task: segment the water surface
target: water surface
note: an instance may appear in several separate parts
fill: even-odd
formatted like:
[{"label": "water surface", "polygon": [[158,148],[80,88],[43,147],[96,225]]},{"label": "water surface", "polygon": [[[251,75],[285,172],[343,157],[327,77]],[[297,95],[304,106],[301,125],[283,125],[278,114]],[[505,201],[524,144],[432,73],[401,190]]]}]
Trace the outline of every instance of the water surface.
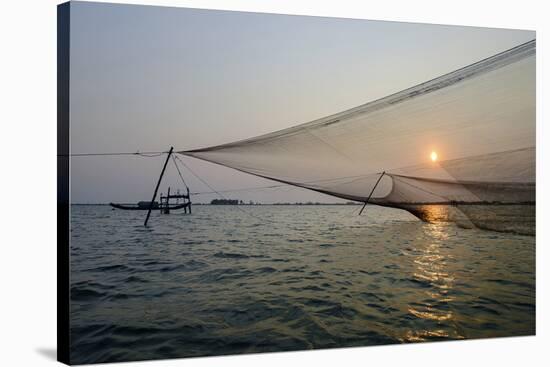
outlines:
[{"label": "water surface", "polygon": [[153,213],[148,229],[141,226],[146,212],[112,210],[107,206],[87,206],[73,205],[71,209],[71,343],[72,363],[84,363],[371,345],[535,334],[535,237],[460,228],[450,223],[432,224],[420,222],[409,214],[398,210],[371,206],[358,218],[356,206],[245,206],[238,210],[232,206],[194,206],[192,215]]}]

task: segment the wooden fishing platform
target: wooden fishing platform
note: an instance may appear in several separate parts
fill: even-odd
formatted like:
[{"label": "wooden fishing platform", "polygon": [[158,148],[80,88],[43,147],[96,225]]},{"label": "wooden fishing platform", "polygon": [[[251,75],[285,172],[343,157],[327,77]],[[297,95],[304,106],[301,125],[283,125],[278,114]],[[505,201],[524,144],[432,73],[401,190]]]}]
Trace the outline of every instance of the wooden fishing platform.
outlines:
[{"label": "wooden fishing platform", "polygon": [[[114,208],[124,210],[147,210],[147,215],[144,222],[144,226],[146,227],[152,210],[159,210],[163,214],[169,214],[171,210],[183,209],[185,213],[192,213],[189,187],[187,185],[184,180],[175,158],[172,155],[174,147],[170,147],[155,188],[152,199],[151,201],[141,201],[136,204],[131,204],[109,203]],[[158,190],[160,185],[170,158],[172,158],[173,162],[182,181],[186,189],[186,193],[181,193],[177,189],[176,194],[170,194],[170,188],[169,186],[166,195],[160,194],[160,201],[156,201]]]},{"label": "wooden fishing platform", "polygon": [[108,203],[111,207],[122,210],[160,210],[164,214],[169,214],[171,210],[176,210],[183,209],[185,213],[191,214],[191,203],[189,190],[187,187],[187,191],[184,195],[178,190],[175,195],[170,193],[170,186],[166,195],[161,194],[160,198],[160,202],[154,201],[151,206],[151,201],[141,201],[136,204],[116,203]]}]

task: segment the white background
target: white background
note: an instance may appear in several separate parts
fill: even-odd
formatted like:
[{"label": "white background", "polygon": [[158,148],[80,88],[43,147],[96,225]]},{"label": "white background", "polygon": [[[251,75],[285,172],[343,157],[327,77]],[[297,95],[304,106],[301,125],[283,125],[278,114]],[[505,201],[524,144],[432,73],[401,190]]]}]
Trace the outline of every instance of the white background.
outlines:
[{"label": "white background", "polygon": [[[1,128],[0,141],[0,287],[0,366],[41,366],[55,363],[56,337],[56,47],[56,0],[2,1],[0,16],[0,124]],[[398,1],[231,0],[148,1],[119,1],[119,2],[294,14],[330,16],[402,21],[528,29],[537,31],[537,266],[537,336],[473,341],[449,342],[241,356],[202,358],[119,364],[135,366],[257,366],[278,366],[285,364],[332,366],[336,364],[355,365],[443,365],[447,366],[490,365],[508,366],[541,365],[546,347],[550,348],[549,328],[548,275],[548,229],[544,222],[548,222],[548,150],[544,145],[547,136],[544,126],[548,101],[547,89],[549,84],[545,61],[549,59],[549,23],[544,1],[463,0],[457,1],[426,0]],[[31,192],[36,196],[22,196]]]}]

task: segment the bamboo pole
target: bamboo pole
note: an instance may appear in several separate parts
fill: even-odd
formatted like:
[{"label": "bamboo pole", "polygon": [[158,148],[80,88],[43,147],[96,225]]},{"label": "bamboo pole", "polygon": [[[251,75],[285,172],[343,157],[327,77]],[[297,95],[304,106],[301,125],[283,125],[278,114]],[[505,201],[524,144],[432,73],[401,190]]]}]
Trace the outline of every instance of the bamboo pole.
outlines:
[{"label": "bamboo pole", "polygon": [[159,178],[156,187],[154,191],[153,197],[150,203],[149,209],[144,223],[144,226],[148,226],[147,225],[157,194],[158,190],[168,162],[171,155],[173,151],[173,147],[171,147],[168,153],[168,155],[165,162]]},{"label": "bamboo pole", "polygon": [[382,173],[375,184],[370,193],[364,205],[359,213],[359,217],[360,216],[368,203],[371,197],[374,192],[375,189],[384,175],[385,173],[385,171],[382,172]]}]

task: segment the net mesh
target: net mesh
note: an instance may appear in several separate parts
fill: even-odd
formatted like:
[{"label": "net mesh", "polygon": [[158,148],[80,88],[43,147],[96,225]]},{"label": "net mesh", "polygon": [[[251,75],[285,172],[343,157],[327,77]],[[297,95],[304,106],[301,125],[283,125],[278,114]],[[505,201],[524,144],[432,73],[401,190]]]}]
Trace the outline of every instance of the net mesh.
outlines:
[{"label": "net mesh", "polygon": [[[343,112],[293,127],[264,135],[231,143],[200,149],[177,152],[255,175],[351,200],[365,201],[374,188],[370,203],[404,209],[427,221],[450,220],[462,225],[534,234],[535,186],[535,39],[473,64],[405,90]],[[429,158],[432,150],[440,157],[434,161]],[[384,171],[379,184],[374,186]]]}]

